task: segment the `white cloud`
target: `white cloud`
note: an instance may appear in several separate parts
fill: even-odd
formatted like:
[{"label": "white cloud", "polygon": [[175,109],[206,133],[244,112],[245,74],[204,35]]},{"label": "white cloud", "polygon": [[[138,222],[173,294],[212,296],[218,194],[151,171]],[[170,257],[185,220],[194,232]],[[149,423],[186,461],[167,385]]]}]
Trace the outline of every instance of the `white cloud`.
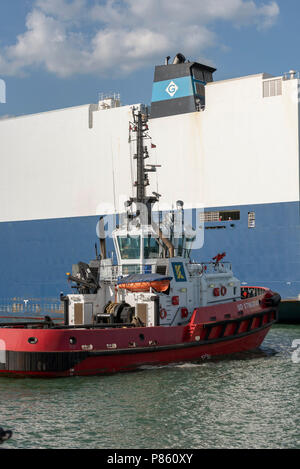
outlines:
[{"label": "white cloud", "polygon": [[279,8],[275,0],[264,3],[258,0],[169,0],[35,0],[32,10],[26,18],[26,31],[18,36],[15,43],[5,48],[0,55],[0,74],[15,75],[34,67],[41,67],[61,77],[66,77],[73,74],[88,73],[104,74],[110,73],[117,68],[118,71],[129,72],[170,54],[174,54],[180,51],[197,58],[213,46],[222,46],[222,41],[217,39],[213,26],[216,21],[227,21],[233,26],[242,26],[253,24],[259,29],[267,28],[273,25],[279,14]]},{"label": "white cloud", "polygon": [[86,0],[73,0],[70,2],[66,0],[36,0],[35,5],[43,12],[47,14],[61,19],[65,21],[73,21],[77,22],[78,19],[85,15],[88,6]]},{"label": "white cloud", "polygon": [[75,32],[69,31],[67,25],[51,16],[48,16],[39,10],[35,9],[27,16],[26,26],[27,30],[24,34],[18,36],[15,45],[6,48],[4,60],[6,60],[3,73],[11,74],[15,74],[31,66],[43,66],[49,71],[63,77],[80,71],[88,57],[85,50],[86,44],[83,35],[79,32]]}]

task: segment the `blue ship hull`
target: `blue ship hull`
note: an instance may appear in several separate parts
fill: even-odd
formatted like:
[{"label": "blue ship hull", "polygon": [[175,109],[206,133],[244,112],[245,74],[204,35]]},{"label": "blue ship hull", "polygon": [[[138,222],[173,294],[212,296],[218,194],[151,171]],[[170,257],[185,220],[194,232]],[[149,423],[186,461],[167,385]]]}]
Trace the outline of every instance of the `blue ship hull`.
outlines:
[{"label": "blue ship hull", "polygon": [[[85,217],[0,223],[0,255],[1,263],[0,304],[1,311],[11,311],[12,305],[21,304],[21,311],[30,310],[31,306],[40,304],[46,310],[59,309],[59,293],[72,291],[66,279],[66,272],[70,272],[73,264],[79,261],[87,262],[95,257],[96,227],[99,217],[94,217]],[[226,260],[232,263],[235,276],[244,284],[255,286],[266,286],[279,293],[284,298],[297,297],[300,291],[300,255],[300,241],[299,202],[209,208],[204,211],[240,211],[240,220],[206,222],[204,232],[204,244],[202,248],[193,251],[191,256],[194,261],[209,261],[218,253],[226,252]],[[248,211],[255,212],[255,228],[248,228]],[[113,248],[112,242],[108,239],[108,252],[112,252]],[[29,299],[25,309],[24,302]]]}]

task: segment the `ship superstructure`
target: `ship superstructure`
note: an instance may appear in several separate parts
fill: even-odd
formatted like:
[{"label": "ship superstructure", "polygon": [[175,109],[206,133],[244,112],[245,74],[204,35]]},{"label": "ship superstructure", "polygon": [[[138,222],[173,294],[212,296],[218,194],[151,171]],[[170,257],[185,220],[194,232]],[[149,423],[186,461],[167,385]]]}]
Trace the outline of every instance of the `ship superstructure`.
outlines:
[{"label": "ship superstructure", "polygon": [[65,309],[69,324],[76,326],[95,321],[102,323],[122,322],[131,323],[133,319],[147,327],[160,325],[171,326],[188,324],[195,309],[199,307],[210,306],[241,300],[240,281],[234,277],[230,263],[224,260],[225,253],[219,255],[209,263],[193,263],[190,257],[192,245],[197,235],[196,230],[184,223],[184,202],[177,201],[176,208],[165,215],[164,219],[156,223],[153,219],[153,211],[160,198],[158,193],[147,195],[150,184],[148,173],[156,173],[156,165],[147,164],[149,156],[145,142],[148,137],[148,116],[139,110],[133,109],[133,120],[130,126],[130,138],[136,145],[136,153],[132,156],[136,161],[136,178],[134,182],[135,195],[125,202],[126,211],[120,217],[120,225],[113,231],[112,235],[116,256],[116,264],[107,254],[105,226],[103,218],[99,220],[100,249],[101,255],[88,264],[80,263],[73,265],[72,274],[68,274],[68,279],[74,283],[79,295],[70,294],[64,297]]}]

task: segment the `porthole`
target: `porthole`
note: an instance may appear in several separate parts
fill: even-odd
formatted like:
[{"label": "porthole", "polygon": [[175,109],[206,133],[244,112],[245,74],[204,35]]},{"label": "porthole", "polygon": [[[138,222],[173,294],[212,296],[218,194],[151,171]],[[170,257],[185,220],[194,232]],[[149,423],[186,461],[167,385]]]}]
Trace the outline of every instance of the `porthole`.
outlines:
[{"label": "porthole", "polygon": [[75,345],[77,343],[77,339],[75,337],[71,337],[70,336],[69,341],[71,345]]},{"label": "porthole", "polygon": [[28,343],[31,344],[36,344],[38,341],[39,340],[35,337],[29,337],[28,339]]}]

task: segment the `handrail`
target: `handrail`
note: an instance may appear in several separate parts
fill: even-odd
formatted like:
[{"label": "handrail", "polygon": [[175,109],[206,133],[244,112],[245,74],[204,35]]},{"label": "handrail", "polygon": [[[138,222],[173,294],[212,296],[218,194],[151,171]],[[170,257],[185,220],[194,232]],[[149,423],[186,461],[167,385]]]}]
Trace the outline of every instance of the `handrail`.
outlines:
[{"label": "handrail", "polygon": [[231,272],[232,270],[232,265],[229,261],[223,262],[218,262],[220,263],[213,262],[209,261],[211,262],[193,263],[187,264],[188,272],[189,270],[190,275],[199,275],[205,273],[205,274],[214,273],[224,273]]},{"label": "handrail", "polygon": [[[117,281],[119,277],[134,274],[152,273],[156,273],[157,264],[122,264],[120,265],[106,265],[100,266],[100,280],[107,281]],[[190,276],[201,275],[204,273],[208,274],[223,273],[227,273],[232,271],[232,265],[229,261],[220,262],[216,262],[210,261],[208,262],[191,262],[186,264],[187,269]]]},{"label": "handrail", "polygon": [[241,298],[245,299],[246,298],[250,298],[259,296],[268,291],[269,291],[269,289],[265,287],[247,286],[242,285],[241,288]]}]

